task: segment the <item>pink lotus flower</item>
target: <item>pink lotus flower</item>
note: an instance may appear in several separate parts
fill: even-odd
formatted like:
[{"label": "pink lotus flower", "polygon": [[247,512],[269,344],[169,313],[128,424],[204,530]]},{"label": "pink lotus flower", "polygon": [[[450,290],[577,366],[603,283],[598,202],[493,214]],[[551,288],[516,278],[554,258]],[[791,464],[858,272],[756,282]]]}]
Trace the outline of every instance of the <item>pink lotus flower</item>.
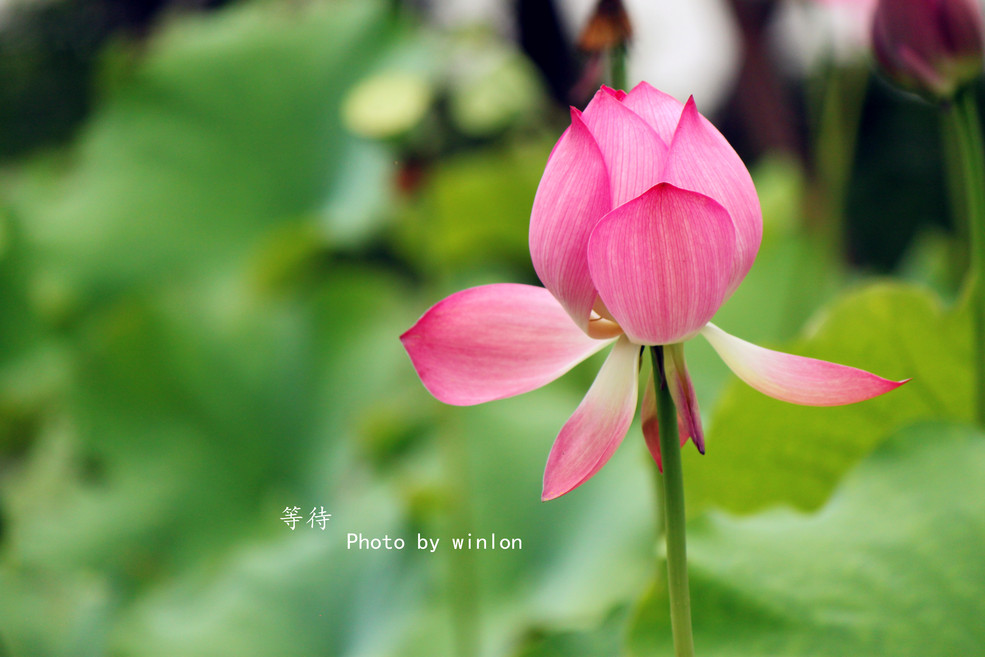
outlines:
[{"label": "pink lotus flower", "polygon": [[[589,356],[612,344],[612,349],[590,389],[556,439],[544,475],[543,500],[559,497],[586,481],[604,465],[622,441],[636,413],[641,345],[665,345],[667,381],[679,413],[682,445],[689,437],[703,453],[704,443],[697,403],[680,344],[701,333],[739,377],[763,393],[794,403],[823,406],[856,402],[887,392],[900,384],[854,368],[768,350],[731,336],[709,322],[751,268],[761,240],[762,220],[757,194],[745,166],[721,134],[696,109],[692,98],[685,105],[643,82],[629,93],[603,87],[583,112],[571,109],[572,122],[553,149],[534,200],[530,225],[530,249],[534,267],[545,288],[516,284],[497,284],[475,287],[453,294],[430,309],[400,338],[426,388],[438,399],[449,404],[470,405],[521,394],[549,383]],[[659,464],[652,382],[643,399],[643,429],[646,442]]]},{"label": "pink lotus flower", "polygon": [[985,22],[979,0],[881,0],[876,9],[872,27],[872,40],[875,55],[886,74],[899,85],[930,97],[947,98],[953,95],[957,88],[979,76],[983,69]]}]

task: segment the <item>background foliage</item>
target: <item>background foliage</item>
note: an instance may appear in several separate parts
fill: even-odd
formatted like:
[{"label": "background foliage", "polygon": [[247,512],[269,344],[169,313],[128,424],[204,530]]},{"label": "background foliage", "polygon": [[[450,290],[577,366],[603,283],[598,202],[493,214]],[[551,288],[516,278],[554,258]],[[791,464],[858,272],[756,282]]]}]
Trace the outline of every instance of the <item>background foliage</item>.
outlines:
[{"label": "background foliage", "polygon": [[[667,654],[670,640],[655,523],[654,472],[635,426],[617,456],[589,483],[550,505],[539,503],[541,473],[551,442],[595,375],[594,362],[529,395],[472,408],[444,408],[421,388],[396,338],[433,302],[466,285],[497,281],[536,282],[525,248],[529,207],[547,155],[566,119],[531,64],[511,43],[485,30],[439,31],[396,2],[234,2],[208,13],[167,13],[142,33],[118,32],[94,45],[89,111],[47,130],[32,138],[16,120],[0,127],[5,158],[0,179],[0,654],[16,656],[108,655],[577,656]],[[919,157],[900,157],[893,127],[928,119],[873,81],[858,156],[867,165],[849,186],[846,241],[830,240],[810,220],[815,180],[808,160],[789,153],[746,154],[763,201],[767,232],[757,265],[714,321],[745,339],[914,381],[891,395],[857,406],[823,410],[783,405],[737,383],[704,343],[689,345],[688,358],[708,430],[708,455],[686,454],[695,630],[701,655],[973,655],[982,643],[985,515],[985,436],[970,426],[970,334],[953,267],[963,242],[949,233],[939,177],[924,176],[935,143],[918,139]],[[454,551],[450,541],[467,535],[521,538],[522,551]],[[301,524],[292,532],[279,518],[290,505],[333,513],[324,531]],[[402,552],[346,549],[349,532],[406,539]],[[50,105],[48,97],[13,93],[13,80],[47,81],[43,59],[28,77],[0,76],[4,97]],[[924,184],[885,190],[888,175],[916,177]],[[435,553],[415,549],[417,534],[441,540]],[[886,244],[854,236],[890,234]]]}]

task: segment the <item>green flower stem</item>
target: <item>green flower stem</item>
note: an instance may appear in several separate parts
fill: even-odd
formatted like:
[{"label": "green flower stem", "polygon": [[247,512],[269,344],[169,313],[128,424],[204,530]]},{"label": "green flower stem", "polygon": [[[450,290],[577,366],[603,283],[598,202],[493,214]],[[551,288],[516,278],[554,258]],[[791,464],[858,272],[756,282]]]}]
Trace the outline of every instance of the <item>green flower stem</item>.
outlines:
[{"label": "green flower stem", "polygon": [[960,163],[961,188],[965,191],[961,207],[967,219],[967,230],[970,240],[970,265],[965,292],[971,296],[973,341],[975,375],[973,399],[978,423],[985,427],[985,151],[973,88],[968,87],[958,93],[954,100],[944,106],[945,119],[949,125],[946,134],[953,136]]},{"label": "green flower stem", "polygon": [[[665,530],[666,526],[663,497],[663,474],[650,452],[648,447],[643,447],[642,452],[642,457],[652,469],[654,487],[653,491],[655,540],[655,545],[661,545],[665,539]],[[654,390],[664,375],[656,371],[656,362],[655,357],[652,361],[652,375],[655,384]]]},{"label": "green flower stem", "polygon": [[643,456],[650,466],[652,466],[654,489],[653,491],[655,540],[657,545],[664,541],[666,524],[665,515],[663,488],[663,475],[648,449],[642,449]]},{"label": "green flower stem", "polygon": [[664,347],[658,346],[651,347],[659,429],[659,441],[663,472],[663,491],[670,614],[676,657],[694,657],[694,647],[692,633],[689,588],[686,558],[685,512],[683,482],[683,474],[676,409],[664,373],[664,349],[672,350],[684,348],[680,343]]}]

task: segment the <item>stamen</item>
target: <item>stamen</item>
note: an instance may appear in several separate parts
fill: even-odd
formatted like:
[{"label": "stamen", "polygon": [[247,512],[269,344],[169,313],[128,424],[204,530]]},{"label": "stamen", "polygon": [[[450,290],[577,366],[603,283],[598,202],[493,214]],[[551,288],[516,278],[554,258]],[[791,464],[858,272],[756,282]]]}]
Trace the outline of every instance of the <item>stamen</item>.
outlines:
[{"label": "stamen", "polygon": [[598,339],[607,339],[620,336],[623,332],[620,326],[615,322],[599,317],[592,316],[590,319],[588,327],[588,334],[591,338]]},{"label": "stamen", "polygon": [[[602,300],[599,296],[596,296],[593,308],[593,313],[606,319],[614,322],[615,321]],[[591,316],[594,318],[595,314]]]}]

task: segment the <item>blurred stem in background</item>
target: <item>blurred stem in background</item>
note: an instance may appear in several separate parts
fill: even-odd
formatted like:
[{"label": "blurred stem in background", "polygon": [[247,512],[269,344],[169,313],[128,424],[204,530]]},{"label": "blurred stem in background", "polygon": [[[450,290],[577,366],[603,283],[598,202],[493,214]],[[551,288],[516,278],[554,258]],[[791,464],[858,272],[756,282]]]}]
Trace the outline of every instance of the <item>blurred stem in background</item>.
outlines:
[{"label": "blurred stem in background", "polygon": [[977,422],[985,427],[985,155],[974,87],[967,86],[956,94],[953,100],[944,103],[943,108],[945,125],[944,138],[953,140],[952,149],[956,153],[959,166],[948,166],[948,175],[952,177],[951,188],[964,190],[956,210],[964,214],[967,232],[970,238],[970,268],[968,274],[965,293],[971,295],[973,336],[974,384],[974,402]]},{"label": "blurred stem in background", "polygon": [[[479,628],[479,587],[473,550],[445,550],[448,570],[448,583],[447,596],[452,623],[452,638],[454,642],[454,653],[460,657],[473,657],[479,654],[480,643]],[[445,421],[447,428],[441,432],[439,439],[447,485],[445,498],[447,511],[448,536],[465,536],[470,531],[471,521],[469,478],[468,452],[463,431],[458,423],[446,414]]]},{"label": "blurred stem in background", "polygon": [[[632,26],[621,0],[599,0],[593,13],[579,36],[578,45],[579,50],[596,60],[605,60],[608,66],[608,84],[615,89],[627,90],[627,48],[632,35]],[[589,87],[598,87],[593,80]],[[597,67],[587,66],[587,70],[591,71]]]},{"label": "blurred stem in background", "polygon": [[671,621],[676,657],[693,657],[694,652],[687,567],[683,476],[676,408],[666,380],[664,368],[664,349],[684,349],[681,344],[665,346],[651,346],[651,353],[659,430],[659,441],[663,472],[662,476],[666,543],[666,554]]},{"label": "blurred stem in background", "polygon": [[829,254],[842,258],[846,248],[846,195],[852,172],[862,111],[869,75],[867,66],[845,66],[833,62],[822,75],[819,92],[819,102],[808,102],[807,107],[820,107],[814,121],[813,140],[814,187],[809,206],[814,212],[814,230]]},{"label": "blurred stem in background", "polygon": [[970,265],[970,241],[969,226],[967,221],[966,194],[959,133],[948,111],[941,111],[939,115],[940,123],[940,136],[942,155],[944,159],[944,181],[947,200],[951,209],[952,228],[955,238],[951,248],[947,271],[948,279],[954,289],[958,289],[966,278]]},{"label": "blurred stem in background", "polygon": [[621,43],[612,48],[610,55],[610,74],[613,88],[618,89],[627,90],[628,84],[626,68],[627,52],[627,47],[626,43]]}]

